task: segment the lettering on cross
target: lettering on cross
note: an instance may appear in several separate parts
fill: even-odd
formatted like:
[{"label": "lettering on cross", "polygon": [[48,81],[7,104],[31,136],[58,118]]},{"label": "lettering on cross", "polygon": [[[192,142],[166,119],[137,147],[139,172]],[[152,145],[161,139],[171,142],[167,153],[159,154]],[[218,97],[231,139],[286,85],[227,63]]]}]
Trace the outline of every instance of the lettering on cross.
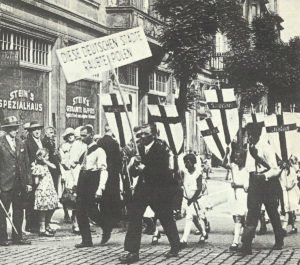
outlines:
[{"label": "lettering on cross", "polygon": [[222,158],[226,157],[225,156],[225,151],[218,135],[219,131],[217,127],[214,127],[212,120],[209,118],[205,119],[205,120],[209,129],[207,130],[201,131],[202,136],[204,137],[208,136],[212,136],[214,140]]},{"label": "lettering on cross", "polygon": [[237,108],[237,103],[234,101],[229,102],[225,102],[223,97],[223,93],[221,89],[217,89],[216,92],[218,100],[218,102],[207,102],[209,109],[213,110],[214,109],[220,110],[221,119],[223,127],[225,137],[225,141],[227,145],[229,145],[231,141],[228,124],[226,112],[227,109],[232,109]]},{"label": "lettering on cross", "polygon": [[278,133],[279,135],[279,141],[280,145],[281,155],[283,161],[288,161],[288,154],[286,138],[286,132],[290,131],[297,130],[297,125],[295,124],[284,124],[283,117],[283,115],[276,115],[277,122],[277,126],[270,126],[266,127],[267,134],[268,133]]}]

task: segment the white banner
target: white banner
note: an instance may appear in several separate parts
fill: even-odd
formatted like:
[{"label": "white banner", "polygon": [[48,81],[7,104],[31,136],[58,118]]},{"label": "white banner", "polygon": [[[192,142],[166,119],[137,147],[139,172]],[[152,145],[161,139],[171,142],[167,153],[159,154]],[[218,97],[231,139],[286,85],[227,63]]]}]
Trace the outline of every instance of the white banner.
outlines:
[{"label": "white banner", "polygon": [[148,109],[151,116],[151,121],[155,123],[159,132],[159,138],[165,140],[168,144],[172,150],[173,154],[178,155],[183,152],[184,138],[183,127],[175,105],[148,105]]},{"label": "white banner", "polygon": [[225,144],[229,145],[238,132],[239,126],[239,119],[236,98],[234,94],[234,89],[225,89],[217,90],[206,90],[204,91],[206,99],[207,104],[212,115],[213,120],[223,134],[225,138]]},{"label": "white banner", "polygon": [[85,78],[89,78],[104,71],[111,70],[110,61],[113,68],[125,65],[150,57],[152,54],[142,27],[137,28],[135,28],[92,40],[56,50],[57,55],[68,83],[74,82]]},{"label": "white banner", "polygon": [[[130,127],[125,110],[123,102],[119,94],[111,93],[113,94],[101,94],[101,104],[104,110],[105,114],[108,124],[112,131],[115,135],[121,147],[123,147],[131,141],[132,137]],[[124,99],[128,112],[131,123],[133,119],[132,106],[128,95],[126,95]]]}]

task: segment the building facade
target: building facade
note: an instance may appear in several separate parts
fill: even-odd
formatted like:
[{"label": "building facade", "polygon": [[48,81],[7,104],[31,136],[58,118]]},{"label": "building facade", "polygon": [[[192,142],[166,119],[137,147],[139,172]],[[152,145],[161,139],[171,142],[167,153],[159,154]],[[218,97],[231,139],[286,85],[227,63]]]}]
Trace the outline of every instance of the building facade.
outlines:
[{"label": "building facade", "polygon": [[172,72],[163,61],[164,54],[157,39],[159,27],[163,23],[153,10],[153,0],[104,0],[74,0],[70,1],[52,0],[0,0],[0,56],[7,56],[8,52],[17,50],[20,63],[14,65],[0,64],[0,119],[8,115],[15,115],[23,124],[31,120],[38,120],[46,126],[51,125],[57,128],[58,139],[67,127],[75,127],[85,124],[92,124],[97,132],[101,133],[106,122],[104,114],[100,105],[100,98],[103,93],[116,92],[116,85],[111,79],[111,72],[104,72],[92,78],[71,83],[67,83],[55,52],[58,49],[111,34],[142,25],[146,34],[152,53],[152,57],[139,62],[116,69],[123,91],[129,96],[134,114],[133,125],[137,125],[148,121],[147,104],[165,104],[174,102],[173,94],[176,83]]}]

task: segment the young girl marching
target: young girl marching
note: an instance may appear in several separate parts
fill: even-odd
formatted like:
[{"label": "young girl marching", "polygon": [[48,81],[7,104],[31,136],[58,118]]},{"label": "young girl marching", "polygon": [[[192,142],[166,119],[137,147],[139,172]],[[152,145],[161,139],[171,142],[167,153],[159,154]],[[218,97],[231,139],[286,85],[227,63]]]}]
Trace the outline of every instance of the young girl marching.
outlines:
[{"label": "young girl marching", "polygon": [[232,251],[237,251],[240,240],[240,236],[245,223],[245,219],[247,211],[247,191],[249,184],[249,174],[245,167],[246,154],[246,150],[233,150],[231,157],[231,165],[230,165],[232,172],[233,179],[231,184],[232,188],[232,192],[230,193],[229,202],[229,206],[232,211],[232,214],[234,222],[234,235],[233,242],[229,249]]},{"label": "young girl marching", "polygon": [[202,231],[200,236],[199,243],[204,243],[208,236],[205,227],[205,209],[201,201],[200,197],[206,193],[206,186],[202,181],[202,172],[201,168],[197,163],[196,156],[191,153],[184,156],[183,161],[184,159],[185,168],[181,172],[183,183],[184,195],[184,199],[183,204],[185,204],[186,212],[185,226],[183,235],[181,239],[181,247],[184,248],[187,246],[187,240],[194,222],[198,229]]},{"label": "young girl marching", "polygon": [[296,215],[295,213],[299,206],[299,200],[300,194],[299,189],[297,185],[297,172],[296,174],[297,169],[296,167],[297,163],[295,157],[291,157],[289,164],[281,173],[280,180],[283,192],[284,209],[285,211],[284,219],[282,223],[282,227],[284,231],[285,237],[287,234],[287,226],[291,224],[291,229],[290,233],[297,233],[297,229],[295,226]]},{"label": "young girl marching", "polygon": [[35,164],[32,169],[32,173],[35,177],[35,181],[37,185],[37,188],[35,192],[35,198],[34,209],[39,212],[39,218],[40,228],[39,235],[47,237],[54,237],[55,232],[50,226],[50,221],[54,212],[58,205],[58,196],[54,187],[54,184],[48,167],[55,168],[55,165],[49,162],[49,155],[47,149],[39,149],[36,154],[36,160]]}]

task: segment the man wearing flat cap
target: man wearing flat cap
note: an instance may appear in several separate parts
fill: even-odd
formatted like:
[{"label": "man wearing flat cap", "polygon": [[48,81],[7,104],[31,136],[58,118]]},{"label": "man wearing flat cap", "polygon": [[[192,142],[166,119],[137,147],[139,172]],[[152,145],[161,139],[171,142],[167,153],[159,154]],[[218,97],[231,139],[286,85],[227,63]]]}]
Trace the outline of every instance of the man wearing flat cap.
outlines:
[{"label": "man wearing flat cap", "polygon": [[283,239],[283,233],[279,214],[278,210],[279,202],[282,192],[281,186],[279,180],[280,169],[277,165],[276,155],[274,150],[268,142],[263,133],[262,134],[263,123],[249,123],[246,127],[248,135],[249,149],[250,157],[249,155],[248,164],[250,164],[250,158],[254,162],[252,166],[246,165],[247,168],[250,173],[247,202],[248,212],[245,227],[242,236],[242,247],[238,250],[242,256],[252,254],[252,241],[255,235],[255,231],[257,226],[262,204],[264,204],[273,228],[275,236],[275,244],[273,247],[274,250],[281,250],[284,244]]},{"label": "man wearing flat cap", "polygon": [[[29,160],[26,147],[21,140],[16,137],[19,126],[16,116],[10,116],[5,118],[1,128],[7,133],[0,138],[0,198],[2,203],[7,213],[12,203],[13,212],[12,221],[16,229],[16,232],[13,228],[12,239],[13,244],[24,245],[30,244],[30,241],[24,240],[22,236],[23,210],[22,195],[26,192],[31,191],[32,180],[31,178]],[[1,205],[0,210],[0,246],[8,246],[8,239],[6,218],[6,214]]]},{"label": "man wearing flat cap", "polygon": [[[38,150],[38,149],[43,148],[43,145],[41,139],[41,134],[43,126],[37,121],[32,121],[25,127],[28,131],[28,136],[26,140],[25,139],[25,144],[28,151],[29,160],[30,166],[36,159],[36,154]],[[30,200],[26,209],[26,223],[25,230],[28,232],[38,232],[39,230],[38,216],[36,212],[34,210],[34,191],[30,197]],[[35,190],[35,186],[33,184],[33,190]],[[32,183],[34,183],[34,181],[32,178]]]}]

